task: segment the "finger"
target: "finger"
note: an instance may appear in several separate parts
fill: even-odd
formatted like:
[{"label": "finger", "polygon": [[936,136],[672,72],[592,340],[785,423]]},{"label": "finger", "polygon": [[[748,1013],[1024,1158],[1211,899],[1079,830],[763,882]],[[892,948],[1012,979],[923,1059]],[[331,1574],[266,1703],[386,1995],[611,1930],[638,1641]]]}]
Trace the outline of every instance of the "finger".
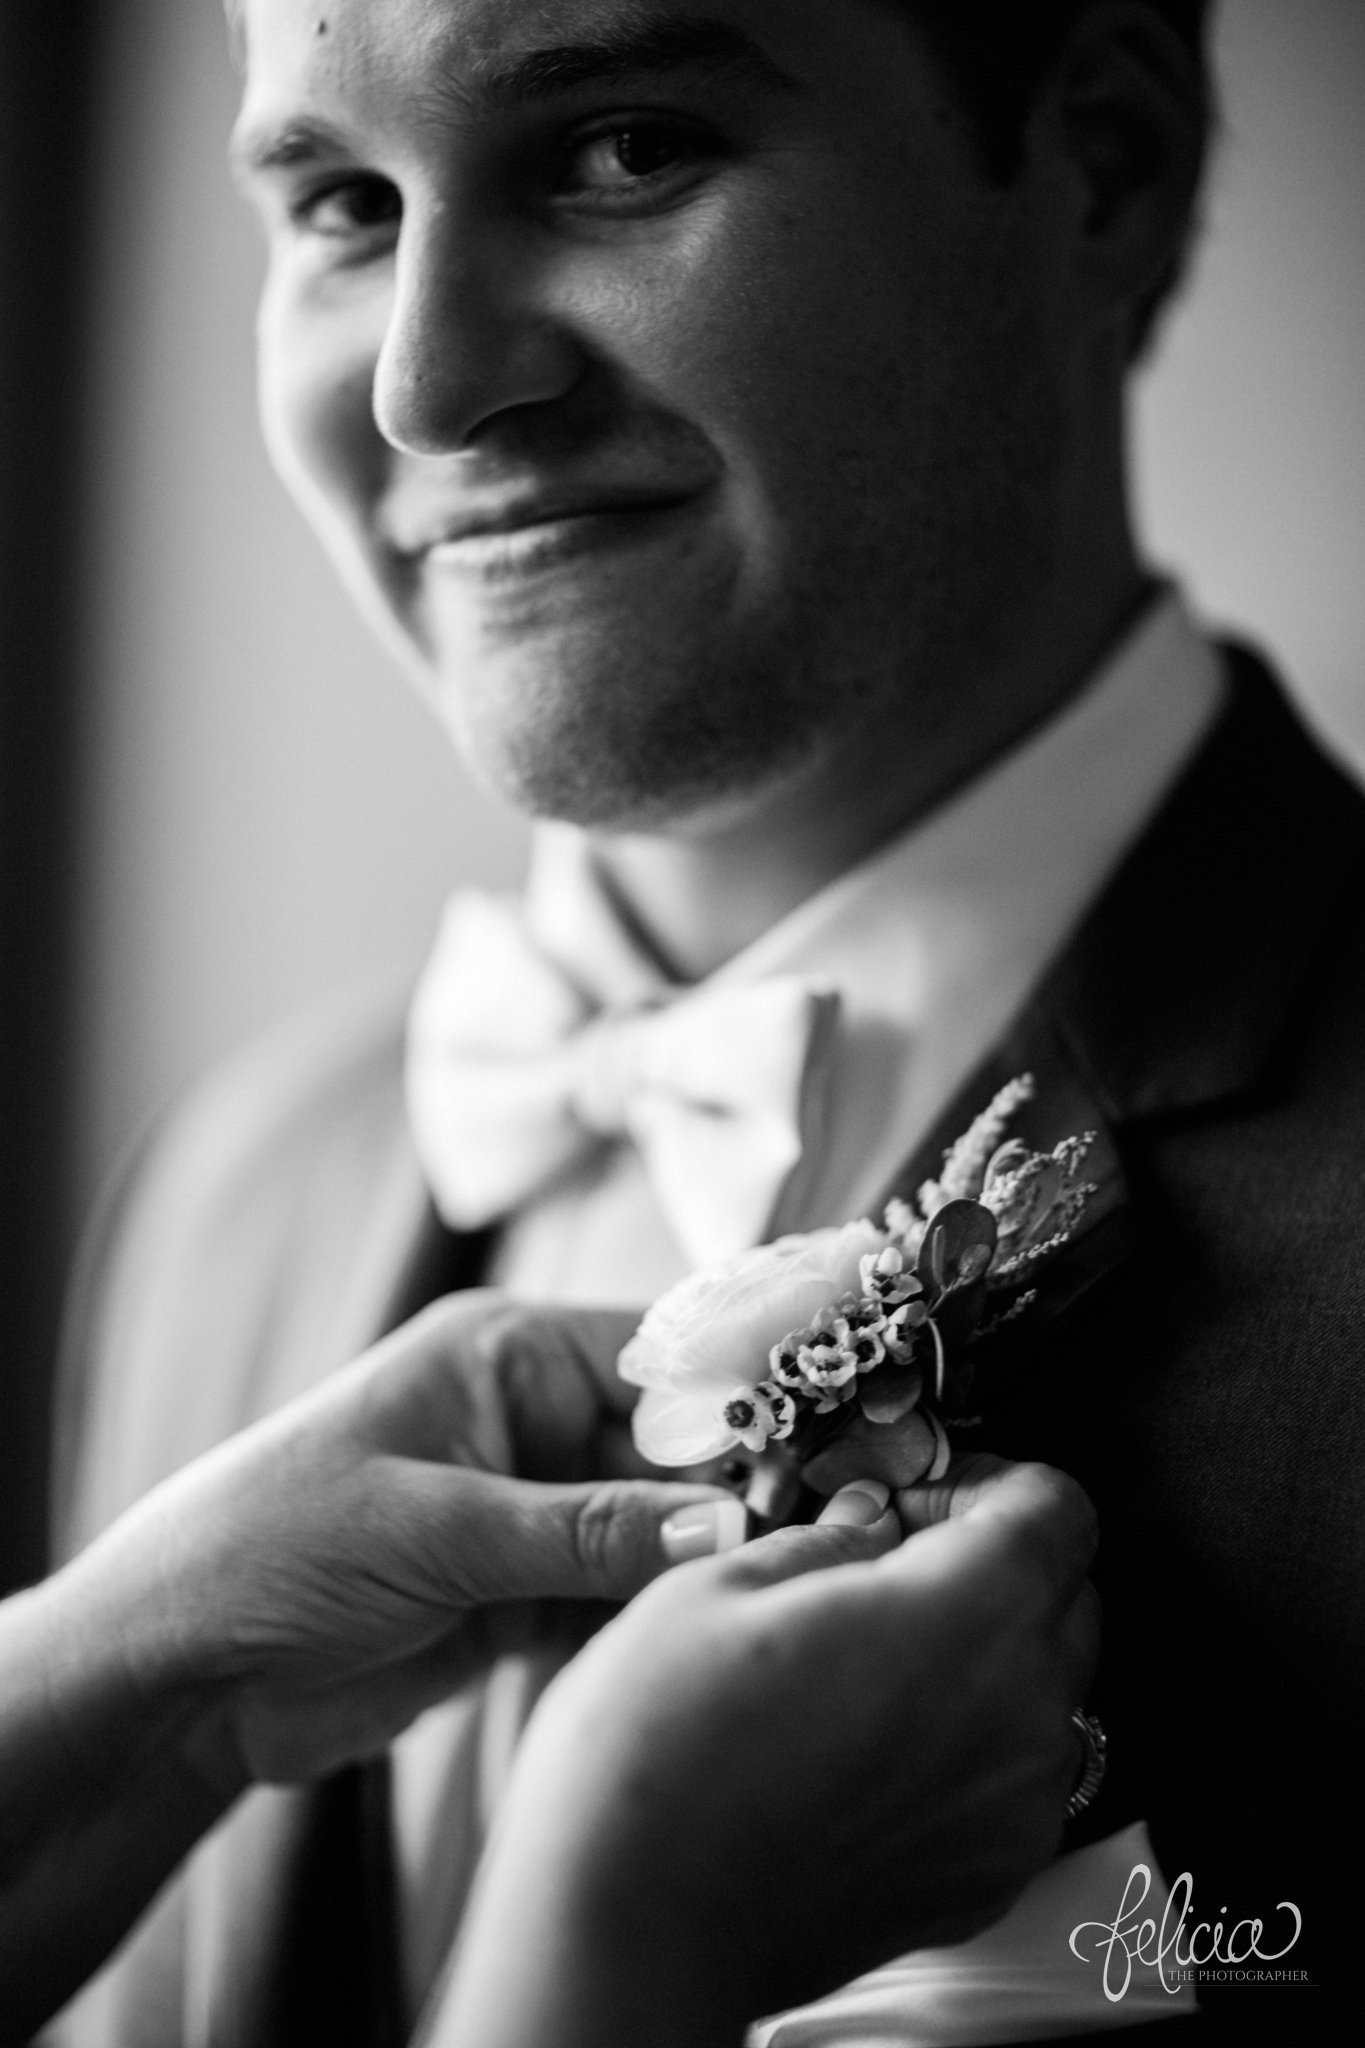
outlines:
[{"label": "finger", "polygon": [[1098,1520],[1088,1495],[1074,1479],[1054,1467],[1034,1462],[1013,1467],[992,1485],[985,1485],[967,1517],[991,1525],[1004,1542],[1032,1546],[1059,1592],[1059,1599],[1068,1602],[1075,1597],[1091,1569],[1098,1543]]},{"label": "finger", "polygon": [[[615,1375],[615,1359],[640,1320],[634,1311],[554,1308],[520,1302],[495,1289],[467,1290],[432,1304],[373,1350],[361,1364],[365,1433],[383,1449],[416,1457],[441,1457],[451,1441],[477,1454],[459,1460],[548,1479],[575,1480],[598,1475],[594,1444],[602,1426],[628,1415],[638,1396]],[[344,1400],[345,1375],[337,1376],[337,1399]]]},{"label": "finger", "polygon": [[898,1496],[897,1506],[913,1533],[886,1567],[916,1578],[933,1571],[997,1573],[1002,1596],[1023,1598],[1034,1595],[1059,1614],[1072,1604],[1089,1570],[1097,1546],[1097,1519],[1088,1497],[1076,1482],[1054,1468],[1040,1464],[1013,1465],[975,1458],[962,1461],[941,1488],[913,1489]]},{"label": "finger", "polygon": [[670,1517],[661,1529],[661,1543],[667,1563],[672,1567],[705,1557],[728,1554],[742,1547],[749,1538],[749,1514],[742,1501],[732,1496],[724,1499],[713,1499],[680,1509]]},{"label": "finger", "polygon": [[981,1453],[954,1461],[945,1480],[934,1485],[908,1489],[898,1495],[897,1505],[904,1523],[912,1532],[959,1519],[982,1531],[1033,1544],[1050,1561],[1069,1599],[1083,1582],[1097,1547],[1098,1533],[1094,1507],[1079,1484],[1059,1469],[1039,1463],[1013,1464]]},{"label": "finger", "polygon": [[507,1470],[512,1456],[504,1420],[495,1406],[477,1400],[480,1369],[486,1370],[485,1353],[518,1310],[499,1290],[471,1288],[431,1303],[348,1368],[330,1378],[323,1391],[344,1411],[350,1428],[387,1453],[419,1459],[446,1459],[458,1444],[461,1462],[482,1463],[495,1470]]},{"label": "finger", "polygon": [[1004,1459],[985,1453],[954,1456],[944,1477],[937,1481],[914,1484],[900,1493],[897,1504],[906,1532],[927,1528],[954,1516],[966,1514],[1011,1467]]},{"label": "finger", "polygon": [[825,1505],[817,1519],[817,1526],[828,1527],[835,1526],[872,1527],[890,1512],[890,1488],[878,1478],[858,1478],[842,1486]]},{"label": "finger", "polygon": [[518,1343],[532,1358],[572,1359],[575,1368],[584,1375],[604,1407],[617,1416],[628,1416],[639,1398],[639,1390],[621,1379],[616,1369],[620,1353],[638,1329],[644,1311],[635,1309],[518,1305],[513,1333]]},{"label": "finger", "polygon": [[616,1374],[617,1356],[639,1323],[636,1311],[536,1306],[507,1303],[477,1340],[482,1363],[500,1391],[500,1404],[513,1448],[512,1470],[544,1480],[572,1481],[613,1475],[602,1460],[602,1430],[619,1428],[639,1397]]},{"label": "finger", "polygon": [[853,1417],[833,1444],[802,1467],[802,1479],[818,1493],[831,1494],[851,1480],[870,1476],[896,1489],[912,1487],[934,1464],[939,1444],[931,1427],[918,1411],[912,1411],[892,1424],[876,1424],[860,1413]]},{"label": "finger", "polygon": [[[742,1547],[749,1538],[749,1516],[742,1502],[732,1499],[701,1502],[678,1511],[665,1525],[660,1535],[669,1564],[677,1565],[703,1557],[728,1554]],[[899,1524],[891,1508],[889,1488],[875,1480],[859,1480],[845,1487],[828,1502],[817,1520],[820,1527],[869,1528],[886,1519],[888,1536],[899,1541]]]},{"label": "finger", "polygon": [[742,1550],[725,1559],[721,1568],[726,1584],[745,1590],[758,1590],[821,1571],[874,1562],[901,1543],[899,1521],[888,1504],[881,1504],[885,1489],[876,1482],[856,1482],[831,1499],[814,1525],[784,1528],[745,1545]]},{"label": "finger", "polygon": [[680,1508],[705,1502],[739,1505],[719,1489],[645,1481],[607,1481],[573,1485],[548,1485],[471,1471],[450,1473],[429,1467],[423,1483],[432,1490],[445,1486],[442,1520],[452,1594],[464,1605],[548,1597],[614,1601],[629,1599],[667,1566],[661,1528]]}]

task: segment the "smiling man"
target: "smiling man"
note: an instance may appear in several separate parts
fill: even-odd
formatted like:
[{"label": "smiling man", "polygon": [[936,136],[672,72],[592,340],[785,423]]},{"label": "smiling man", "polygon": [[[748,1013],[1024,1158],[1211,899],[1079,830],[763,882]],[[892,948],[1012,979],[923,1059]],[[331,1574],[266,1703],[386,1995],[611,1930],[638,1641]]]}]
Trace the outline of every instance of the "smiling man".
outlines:
[{"label": "smiling man", "polygon": [[[1201,0],[706,0],[243,0],[244,99],[233,155],[270,246],[260,325],[262,407],[271,454],[359,601],[479,773],[542,821],[524,903],[455,898],[400,1047],[393,1022],[271,1048],[215,1086],[142,1173],[86,1299],[87,1424],[71,1526],[91,1529],[167,1467],[331,1368],[409,1306],[480,1277],[553,1302],[641,1305],[700,1260],[867,1211],[919,1182],[1004,1078],[1032,1073],[1034,1142],[1093,1128],[1099,1196],[1026,1356],[982,1397],[985,1441],[1074,1470],[1100,1506],[1108,1638],[1098,1697],[1113,1742],[1110,1781],[1063,1856],[998,1927],[965,1949],[913,1956],[763,2033],[773,2045],[1057,2039],[1141,2021],[1242,2043],[1293,2006],[1295,2040],[1329,2039],[1330,1917],[1349,1895],[1305,1819],[1353,1765],[1361,1705],[1359,1408],[1361,1035],[1358,914],[1365,806],[1315,749],[1254,657],[1212,645],[1139,557],[1126,500],[1123,392],[1190,237],[1210,117]],[[548,1639],[422,1720],[348,1814],[256,1802],[172,1892],[122,1966],[123,2041],[400,2040],[441,1980],[517,1729],[560,1654]],[[1301,1911],[1308,1994],[1178,1979],[1148,1963],[1117,2002],[1068,1936],[1112,1920],[1138,1867],[1154,1914],[1186,1870],[1210,1921]],[[130,1386],[159,1422],[129,1445]]]},{"label": "smiling man", "polygon": [[[260,324],[266,432],[280,469],[472,758],[510,797],[538,813],[664,842],[674,890],[714,904],[716,878],[761,863],[734,928],[702,936],[715,911],[644,911],[651,935],[680,967],[707,967],[951,789],[1074,689],[1143,597],[1119,488],[1120,384],[1141,298],[1169,263],[1183,229],[1201,141],[1199,71],[1171,35],[1116,82],[1093,51],[1074,87],[1104,159],[1106,101],[1127,90],[1168,158],[1137,199],[1099,192],[1111,213],[1082,266],[1051,253],[1088,203],[1087,169],[996,185],[981,174],[979,140],[895,6],[734,5],[697,19],[663,6],[248,8],[248,86],[235,153],[269,224],[272,258]],[[624,883],[643,859],[633,847],[613,856]]]}]

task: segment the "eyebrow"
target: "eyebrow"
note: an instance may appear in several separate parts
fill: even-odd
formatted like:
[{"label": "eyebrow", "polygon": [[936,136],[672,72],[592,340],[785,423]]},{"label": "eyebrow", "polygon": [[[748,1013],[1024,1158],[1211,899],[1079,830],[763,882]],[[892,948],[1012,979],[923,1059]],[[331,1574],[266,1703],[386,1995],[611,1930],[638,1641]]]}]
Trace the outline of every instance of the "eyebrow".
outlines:
[{"label": "eyebrow", "polygon": [[[764,90],[795,91],[796,83],[755,40],[731,24],[703,18],[647,19],[610,27],[591,40],[538,48],[501,66],[482,66],[460,90],[460,99],[496,109],[511,109],[543,101],[588,85],[608,85],[642,75],[690,71],[724,75]],[[282,125],[243,130],[233,137],[228,155],[238,176],[260,175],[307,164],[345,149],[344,137],[324,123],[303,119]]]},{"label": "eyebrow", "polygon": [[272,125],[235,131],[229,142],[228,157],[230,168],[239,179],[308,164],[344,151],[345,145],[341,135],[325,124],[299,119],[278,127]]},{"label": "eyebrow", "polygon": [[743,82],[769,89],[794,90],[795,82],[755,40],[728,22],[681,16],[610,27],[592,40],[542,48],[475,77],[473,96],[496,106],[523,105],[586,85],[610,84],[637,74],[693,70],[727,74]]}]

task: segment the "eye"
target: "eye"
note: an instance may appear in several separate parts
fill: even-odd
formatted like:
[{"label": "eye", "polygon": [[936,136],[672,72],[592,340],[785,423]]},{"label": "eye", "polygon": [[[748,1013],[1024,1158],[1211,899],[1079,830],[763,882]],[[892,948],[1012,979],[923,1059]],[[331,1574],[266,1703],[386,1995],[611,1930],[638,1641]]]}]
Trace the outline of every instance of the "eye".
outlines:
[{"label": "eye", "polygon": [[604,200],[650,198],[671,194],[695,179],[719,153],[719,140],[697,125],[677,120],[643,116],[619,120],[575,140],[566,151],[559,189],[571,199]]},{"label": "eye", "polygon": [[389,180],[374,174],[350,174],[332,179],[301,196],[290,209],[294,224],[310,233],[338,239],[367,239],[396,225],[402,216],[401,194]]}]

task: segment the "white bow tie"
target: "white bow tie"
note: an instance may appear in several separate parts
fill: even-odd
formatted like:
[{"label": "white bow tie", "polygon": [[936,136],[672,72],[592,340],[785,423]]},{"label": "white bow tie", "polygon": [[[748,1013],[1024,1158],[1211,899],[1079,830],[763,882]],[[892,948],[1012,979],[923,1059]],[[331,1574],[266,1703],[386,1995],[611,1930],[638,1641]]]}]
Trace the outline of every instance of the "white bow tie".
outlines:
[{"label": "white bow tie", "polygon": [[703,988],[654,1005],[600,1014],[562,970],[536,947],[511,902],[467,890],[448,905],[434,954],[418,985],[409,1022],[406,1088],[414,1140],[441,1215],[454,1228],[476,1228],[505,1215],[603,1141],[628,1136],[639,1148],[662,1212],[683,1251],[699,1265],[748,1248],[767,1234],[778,1198],[807,1146],[818,1142],[838,997],[794,977]]}]

